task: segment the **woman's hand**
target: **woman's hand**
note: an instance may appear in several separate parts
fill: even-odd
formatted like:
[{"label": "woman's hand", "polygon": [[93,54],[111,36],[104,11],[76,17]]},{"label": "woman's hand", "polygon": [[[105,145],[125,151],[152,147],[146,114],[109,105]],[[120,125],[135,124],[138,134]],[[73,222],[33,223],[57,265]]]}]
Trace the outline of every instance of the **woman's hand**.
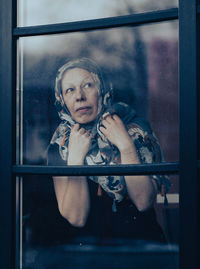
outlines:
[{"label": "woman's hand", "polygon": [[103,127],[100,127],[100,131],[104,134],[107,139],[118,148],[121,153],[124,152],[128,152],[134,150],[135,148],[133,144],[132,140],[127,131],[121,119],[115,114],[113,115],[108,115],[102,122]]},{"label": "woman's hand", "polygon": [[79,124],[75,124],[71,130],[70,136],[69,139],[69,144],[68,148],[69,152],[68,157],[68,164],[71,165],[82,165],[84,161],[84,159],[86,155],[89,150],[90,145],[92,137],[92,135],[82,127],[81,129]]},{"label": "woman's hand", "polygon": [[[116,115],[110,116],[109,114],[101,123],[105,126],[100,128],[101,131],[111,143],[118,147],[121,157],[121,164],[139,164],[140,162],[135,146],[131,138],[126,130],[124,125],[120,118]],[[143,211],[150,207],[153,203],[155,199],[157,192],[157,187],[155,182],[151,180],[148,176],[125,176],[125,180],[129,196],[139,211]]]}]

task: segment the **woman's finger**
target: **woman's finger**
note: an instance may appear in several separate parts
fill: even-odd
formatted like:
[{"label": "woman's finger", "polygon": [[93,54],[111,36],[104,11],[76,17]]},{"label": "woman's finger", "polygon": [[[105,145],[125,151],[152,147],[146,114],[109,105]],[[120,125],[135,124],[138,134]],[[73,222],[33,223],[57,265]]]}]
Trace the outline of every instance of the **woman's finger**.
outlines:
[{"label": "woman's finger", "polygon": [[99,130],[105,135],[106,131],[107,131],[105,127],[104,126],[100,126]]},{"label": "woman's finger", "polygon": [[112,115],[108,115],[104,120],[110,124],[112,123],[113,119]]},{"label": "woman's finger", "polygon": [[77,122],[73,127],[72,129],[75,131],[78,131],[80,126]]},{"label": "woman's finger", "polygon": [[114,120],[122,120],[116,115],[118,114],[114,114],[113,117]]},{"label": "woman's finger", "polygon": [[86,136],[89,137],[91,136],[89,135],[91,135],[89,130],[88,129],[85,133]]},{"label": "woman's finger", "polygon": [[101,122],[101,126],[102,124],[104,128],[105,128],[109,127],[110,123],[106,120],[104,120]]},{"label": "woman's finger", "polygon": [[80,128],[79,131],[80,134],[84,134],[86,130],[84,128]]}]

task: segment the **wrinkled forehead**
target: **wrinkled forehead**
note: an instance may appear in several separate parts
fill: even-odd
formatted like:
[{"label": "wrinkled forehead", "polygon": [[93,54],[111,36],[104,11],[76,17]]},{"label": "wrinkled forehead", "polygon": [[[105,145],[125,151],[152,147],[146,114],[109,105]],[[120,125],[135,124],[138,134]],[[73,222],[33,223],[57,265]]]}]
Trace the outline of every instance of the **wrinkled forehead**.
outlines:
[{"label": "wrinkled forehead", "polygon": [[[101,89],[101,82],[100,78],[98,74],[92,71],[87,69],[88,68],[78,67],[69,67],[67,68],[63,68],[59,69],[58,76],[57,74],[56,80],[57,88],[56,86],[56,91],[60,94],[62,94],[62,86],[63,80],[64,78],[67,82],[67,77],[64,75],[66,75],[72,70],[80,71],[82,70],[87,71],[88,74],[84,75],[83,75],[80,73],[80,82],[85,79],[87,79],[92,78],[92,79],[96,85],[100,95]],[[70,84],[70,79],[71,77],[73,81],[76,77],[69,76],[69,82]],[[79,78],[77,78],[77,82],[79,79]],[[77,72],[74,74],[77,75]]]},{"label": "wrinkled forehead", "polygon": [[90,59],[86,58],[82,58],[82,59],[73,60],[68,62],[61,67],[58,71],[58,75],[61,77],[62,77],[64,73],[71,69],[78,68],[83,69],[89,72],[89,73],[93,73],[99,76],[100,78],[100,73],[101,73],[100,69],[96,63]]},{"label": "wrinkled forehead", "polygon": [[60,78],[63,82],[63,78],[64,80],[66,76],[67,77],[66,80],[71,79],[69,78],[77,79],[75,78],[86,79],[91,78],[96,82],[100,81],[100,79],[98,75],[98,74],[83,68],[77,67],[73,67],[75,68],[70,68],[66,70],[63,72],[61,77]]}]

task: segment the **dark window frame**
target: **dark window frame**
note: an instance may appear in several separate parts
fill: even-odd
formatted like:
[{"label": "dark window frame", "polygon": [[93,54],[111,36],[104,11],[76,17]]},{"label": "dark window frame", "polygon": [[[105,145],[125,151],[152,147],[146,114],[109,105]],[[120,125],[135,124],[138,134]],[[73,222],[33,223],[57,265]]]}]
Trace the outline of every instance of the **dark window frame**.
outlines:
[{"label": "dark window frame", "polygon": [[[17,27],[16,20],[16,0],[1,0],[0,5],[0,71],[0,87],[1,91],[0,106],[0,121],[2,128],[0,135],[1,146],[0,157],[0,171],[1,237],[1,267],[10,269],[17,267],[17,254],[18,248],[16,224],[16,190],[19,186],[19,182],[15,176],[22,176],[26,174],[76,175],[107,174],[136,174],[134,175],[155,173],[170,174],[174,173],[180,175],[180,268],[198,268],[198,257],[197,248],[199,236],[198,231],[198,197],[199,191],[198,186],[198,182],[200,163],[198,160],[198,130],[199,116],[198,112],[199,106],[197,102],[199,96],[199,82],[197,78],[199,71],[199,39],[197,34],[199,31],[199,20],[200,8],[196,0],[179,0],[179,9],[150,12],[132,15],[78,22],[26,27]],[[172,20],[179,19],[179,137],[179,163],[170,163],[146,165],[125,165],[118,167],[93,167],[89,166],[85,167],[50,167],[16,165],[15,151],[16,147],[16,123],[15,119],[16,107],[16,59],[17,53],[16,49],[18,37],[47,34],[53,34],[128,26],[137,26],[152,23]],[[191,226],[190,233],[187,228]]]}]

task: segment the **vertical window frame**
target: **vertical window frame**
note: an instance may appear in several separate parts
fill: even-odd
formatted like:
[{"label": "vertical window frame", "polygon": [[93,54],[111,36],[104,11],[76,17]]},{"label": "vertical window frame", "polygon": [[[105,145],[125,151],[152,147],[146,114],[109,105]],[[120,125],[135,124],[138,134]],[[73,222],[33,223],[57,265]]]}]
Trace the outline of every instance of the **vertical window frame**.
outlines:
[{"label": "vertical window frame", "polygon": [[199,177],[198,170],[198,135],[198,98],[199,86],[198,77],[200,69],[199,68],[199,39],[198,34],[199,26],[198,1],[196,0],[189,1],[185,0],[180,0],[179,3],[179,128],[180,132],[179,137],[179,144],[180,184],[180,228],[180,268],[198,268],[198,244],[199,234],[198,229],[199,225],[198,216],[198,206],[199,198],[198,181]]},{"label": "vertical window frame", "polygon": [[1,143],[0,160],[0,203],[1,207],[0,214],[1,223],[0,234],[1,239],[0,252],[1,268],[15,268],[16,264],[16,235],[16,212],[15,208],[16,194],[16,183],[15,176],[12,172],[12,166],[15,162],[15,132],[16,128],[15,115],[16,108],[15,101],[16,77],[16,39],[13,35],[13,30],[16,26],[16,1],[8,0],[2,0],[0,3],[0,49],[0,87],[1,91],[0,106],[0,120],[1,126],[0,139]]}]

